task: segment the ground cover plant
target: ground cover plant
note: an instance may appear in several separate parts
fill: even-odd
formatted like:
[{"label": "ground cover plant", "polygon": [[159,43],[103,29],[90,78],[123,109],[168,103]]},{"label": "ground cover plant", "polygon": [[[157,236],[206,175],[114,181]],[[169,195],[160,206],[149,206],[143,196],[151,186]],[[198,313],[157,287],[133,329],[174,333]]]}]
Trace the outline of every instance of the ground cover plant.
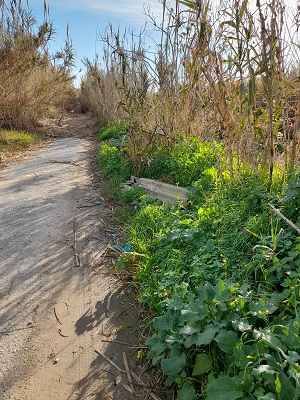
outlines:
[{"label": "ground cover plant", "polygon": [[39,139],[37,135],[23,132],[13,131],[0,130],[0,153],[4,153],[11,152],[28,148],[29,147],[33,144],[37,142]]},{"label": "ground cover plant", "polygon": [[299,233],[272,211],[278,209],[299,228],[300,185],[299,166],[299,8],[286,8],[283,1],[273,0],[252,2],[247,0],[218,2],[183,0],[171,5],[164,0],[162,4],[162,21],[157,21],[149,11],[148,16],[160,36],[153,54],[147,52],[143,35],[123,34],[109,26],[102,38],[105,47],[103,63],[98,59],[88,65],[82,95],[101,123],[123,120],[126,126],[126,138],[113,138],[101,145],[100,162],[110,178],[116,183],[130,174],[158,179],[190,188],[189,203],[174,206],[154,202],[136,191],[123,199],[131,202],[134,213],[127,240],[131,245],[132,252],[121,257],[120,266],[129,271],[139,286],[139,299],[146,314],[155,317],[149,323],[150,337],[147,343],[152,364],[166,375],[166,384],[177,388],[177,399],[300,399],[299,285],[300,251]]},{"label": "ground cover plant", "polygon": [[[188,205],[171,206],[150,200],[143,194],[135,193],[127,198],[134,206],[135,213],[129,227],[127,240],[131,245],[131,253],[121,256],[120,266],[132,274],[139,287],[139,297],[143,310],[153,318],[149,326],[152,335],[147,342],[152,363],[165,374],[167,386],[177,386],[177,399],[298,399],[300,395],[300,322],[299,317],[300,283],[299,277],[300,261],[300,246],[299,235],[269,209],[268,203],[272,203],[299,226],[299,170],[290,175],[275,165],[273,182],[270,188],[267,170],[256,171],[248,164],[238,165],[235,180],[231,180],[228,161],[220,143],[201,143],[194,138],[180,140],[164,152],[160,149],[146,173],[156,177],[169,176],[171,180],[190,187],[190,200]],[[130,169],[130,161],[126,148],[127,144],[118,147],[107,141],[101,145],[100,160],[110,147],[115,156],[101,161],[107,174],[120,176],[123,162]],[[170,160],[171,153],[172,163],[163,160]],[[185,167],[184,160],[189,161]]]}]

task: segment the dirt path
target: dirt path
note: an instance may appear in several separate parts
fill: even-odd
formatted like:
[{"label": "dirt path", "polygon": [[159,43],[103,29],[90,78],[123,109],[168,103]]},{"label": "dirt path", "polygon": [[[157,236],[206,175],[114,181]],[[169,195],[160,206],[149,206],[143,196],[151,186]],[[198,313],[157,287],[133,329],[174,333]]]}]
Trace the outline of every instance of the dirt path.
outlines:
[{"label": "dirt path", "polygon": [[124,370],[122,352],[127,355],[130,369],[139,374],[140,370],[137,364],[138,322],[134,299],[130,296],[129,289],[113,273],[109,247],[114,245],[114,229],[111,225],[112,211],[93,182],[89,169],[89,152],[92,144],[89,140],[71,137],[56,139],[48,148],[38,151],[34,156],[19,164],[14,165],[0,172],[0,398],[4,400],[23,400],[121,399],[133,399],[126,374],[120,372],[102,356],[94,352],[96,348]]}]

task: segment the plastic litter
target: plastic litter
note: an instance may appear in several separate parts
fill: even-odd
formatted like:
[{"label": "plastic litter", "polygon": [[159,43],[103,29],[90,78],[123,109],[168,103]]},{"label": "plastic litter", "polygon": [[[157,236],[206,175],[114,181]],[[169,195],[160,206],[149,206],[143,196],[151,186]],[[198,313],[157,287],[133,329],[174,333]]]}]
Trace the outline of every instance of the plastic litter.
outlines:
[{"label": "plastic litter", "polygon": [[130,252],[131,250],[131,245],[130,244],[126,244],[123,246],[123,250],[126,252]]}]

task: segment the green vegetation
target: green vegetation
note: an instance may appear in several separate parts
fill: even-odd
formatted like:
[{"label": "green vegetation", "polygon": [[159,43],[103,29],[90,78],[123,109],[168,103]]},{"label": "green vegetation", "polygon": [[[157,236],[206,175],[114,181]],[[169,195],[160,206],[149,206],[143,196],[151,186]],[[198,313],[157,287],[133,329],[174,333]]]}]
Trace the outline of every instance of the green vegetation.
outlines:
[{"label": "green vegetation", "polygon": [[14,152],[15,151],[26,149],[39,140],[38,136],[35,134],[26,133],[22,132],[14,131],[9,131],[3,130],[5,131],[0,131],[0,153]]},{"label": "green vegetation", "polygon": [[[131,273],[139,288],[139,300],[146,315],[150,315],[148,349],[152,363],[166,375],[166,385],[177,385],[177,399],[239,400],[250,399],[298,400],[300,396],[300,324],[299,313],[300,291],[300,242],[298,233],[276,215],[270,205],[274,206],[296,225],[300,223],[299,117],[300,113],[299,44],[299,9],[284,8],[282,0],[233,1],[179,0],[171,7],[167,1],[162,1],[162,22],[154,21],[150,12],[150,18],[161,35],[154,53],[147,53],[143,36],[121,34],[110,26],[103,36],[105,48],[103,61],[87,62],[87,73],[82,85],[82,100],[103,125],[123,120],[127,127],[125,139],[106,133],[110,141],[101,146],[100,163],[120,200],[132,202],[135,213],[129,226],[126,241],[131,244],[132,252],[122,256],[118,265]],[[188,187],[190,191],[189,204],[172,206],[155,202],[137,192],[122,198],[115,185],[133,173],[139,176],[159,179]]]},{"label": "green vegetation", "polygon": [[[127,230],[127,242],[131,244],[131,253],[121,255],[118,267],[128,270],[139,287],[139,298],[142,309],[151,319],[147,344],[152,363],[164,373],[167,386],[177,386],[177,400],[261,399],[296,400],[300,398],[300,322],[299,315],[300,293],[300,236],[270,210],[267,203],[271,203],[296,224],[300,224],[300,170],[287,171],[274,164],[273,179],[271,187],[268,170],[262,167],[256,170],[247,163],[241,163],[234,153],[232,158],[233,176],[222,144],[213,141],[205,143],[193,138],[179,139],[164,149],[158,146],[152,154],[152,160],[145,172],[148,177],[161,178],[190,187],[189,204],[172,206],[154,201],[137,191],[127,193],[123,200],[131,203],[135,212]],[[127,179],[131,171],[128,143],[107,141],[101,145],[99,160],[105,174],[116,183]]]}]

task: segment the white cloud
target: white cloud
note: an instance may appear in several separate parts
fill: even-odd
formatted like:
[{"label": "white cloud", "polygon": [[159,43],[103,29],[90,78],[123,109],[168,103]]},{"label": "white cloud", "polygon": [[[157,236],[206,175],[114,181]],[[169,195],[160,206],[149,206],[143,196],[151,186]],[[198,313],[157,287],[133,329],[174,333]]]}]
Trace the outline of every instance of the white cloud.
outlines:
[{"label": "white cloud", "polygon": [[158,0],[147,0],[143,1],[139,0],[130,0],[132,1],[124,0],[67,0],[63,1],[55,0],[48,0],[48,4],[51,12],[51,4],[65,9],[76,10],[74,9],[110,16],[113,18],[120,18],[129,22],[135,22],[139,23],[145,19],[145,15],[144,10],[150,8],[152,13],[156,16],[160,16],[162,12],[162,3]]}]

